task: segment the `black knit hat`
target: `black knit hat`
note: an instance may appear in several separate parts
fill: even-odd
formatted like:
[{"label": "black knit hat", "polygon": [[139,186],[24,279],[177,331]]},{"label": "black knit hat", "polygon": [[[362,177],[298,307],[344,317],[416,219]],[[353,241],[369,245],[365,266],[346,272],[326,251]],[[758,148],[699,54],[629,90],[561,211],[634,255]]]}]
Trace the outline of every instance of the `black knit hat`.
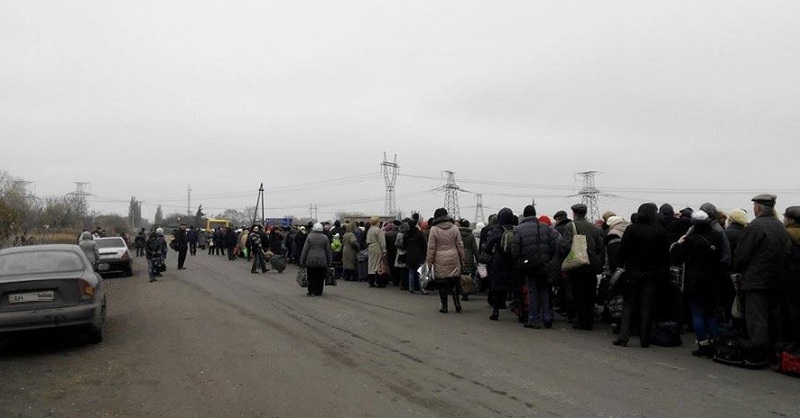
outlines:
[{"label": "black knit hat", "polygon": [[448,215],[448,213],[446,209],[444,208],[439,208],[435,210],[434,214],[434,218],[438,218],[443,217]]},{"label": "black knit hat", "polygon": [[536,216],[536,211],[534,206],[532,205],[528,205],[524,208],[523,213],[523,217],[527,217]]}]

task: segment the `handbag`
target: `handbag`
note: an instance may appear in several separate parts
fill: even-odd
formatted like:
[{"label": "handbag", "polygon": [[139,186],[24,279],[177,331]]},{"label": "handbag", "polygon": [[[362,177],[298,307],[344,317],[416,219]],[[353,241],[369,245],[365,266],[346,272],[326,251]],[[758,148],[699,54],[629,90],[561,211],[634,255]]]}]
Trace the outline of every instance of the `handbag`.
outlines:
[{"label": "handbag", "polygon": [[590,265],[588,250],[587,240],[585,235],[580,235],[577,233],[577,229],[573,221],[572,225],[574,232],[570,251],[562,263],[562,271],[571,271]]},{"label": "handbag", "polygon": [[460,274],[460,293],[463,295],[470,295],[476,293],[475,284],[471,276],[467,274]]},{"label": "handbag", "polygon": [[376,270],[376,275],[381,276],[390,274],[390,271],[385,257],[382,257],[379,261]]},{"label": "handbag", "polygon": [[297,271],[296,280],[299,286],[302,287],[308,287],[308,278],[307,269],[303,267],[299,267]]},{"label": "handbag", "polygon": [[330,267],[326,269],[325,285],[328,286],[337,286],[337,283],[335,269],[336,268]]},{"label": "handbag", "polygon": [[489,275],[488,274],[487,268],[485,264],[478,264],[476,268],[477,273],[480,278],[485,278]]}]

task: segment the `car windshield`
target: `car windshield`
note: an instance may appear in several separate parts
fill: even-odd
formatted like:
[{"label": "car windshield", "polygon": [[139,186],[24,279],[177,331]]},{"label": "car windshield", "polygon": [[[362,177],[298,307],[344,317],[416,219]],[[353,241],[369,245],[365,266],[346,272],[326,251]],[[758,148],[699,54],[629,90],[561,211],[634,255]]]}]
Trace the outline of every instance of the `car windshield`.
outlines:
[{"label": "car windshield", "polygon": [[123,248],[127,246],[122,238],[104,238],[102,239],[96,239],[95,241],[98,248]]},{"label": "car windshield", "polygon": [[68,272],[82,270],[86,267],[77,252],[54,250],[52,251],[33,251],[8,254],[0,256],[0,275],[11,275],[35,273]]}]

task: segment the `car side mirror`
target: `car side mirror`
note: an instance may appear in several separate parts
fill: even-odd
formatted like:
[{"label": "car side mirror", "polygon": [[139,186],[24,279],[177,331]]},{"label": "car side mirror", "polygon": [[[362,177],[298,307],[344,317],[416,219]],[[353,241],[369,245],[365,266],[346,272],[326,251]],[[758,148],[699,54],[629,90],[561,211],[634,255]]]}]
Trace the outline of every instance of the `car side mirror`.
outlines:
[{"label": "car side mirror", "polygon": [[96,271],[103,272],[107,271],[110,269],[110,265],[107,263],[98,263],[95,268]]}]

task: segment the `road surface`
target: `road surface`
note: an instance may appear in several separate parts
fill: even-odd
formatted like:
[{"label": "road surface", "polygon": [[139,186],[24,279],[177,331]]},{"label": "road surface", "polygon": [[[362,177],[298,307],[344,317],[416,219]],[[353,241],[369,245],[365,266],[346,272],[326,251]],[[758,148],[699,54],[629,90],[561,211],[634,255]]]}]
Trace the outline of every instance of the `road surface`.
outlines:
[{"label": "road surface", "polygon": [[563,320],[549,330],[526,330],[504,310],[498,323],[489,321],[490,308],[479,294],[464,304],[464,314],[439,314],[438,295],[411,295],[395,288],[371,289],[363,283],[340,282],[338,287],[326,287],[323,297],[307,297],[295,282],[293,265],[283,273],[251,274],[247,263],[201,253],[187,258],[187,270],[175,270],[175,253],[170,253],[169,270],[160,282],[148,283],[143,259],[136,260],[134,277],[113,277],[106,280],[109,309],[104,343],[89,346],[74,334],[36,333],[11,340],[0,354],[0,417],[452,417],[673,417],[677,416],[800,417],[800,380],[768,371],[751,371],[723,366],[691,356],[690,335],[684,335],[685,347],[643,349],[636,347],[616,348],[606,327],[590,332],[573,331]]}]

